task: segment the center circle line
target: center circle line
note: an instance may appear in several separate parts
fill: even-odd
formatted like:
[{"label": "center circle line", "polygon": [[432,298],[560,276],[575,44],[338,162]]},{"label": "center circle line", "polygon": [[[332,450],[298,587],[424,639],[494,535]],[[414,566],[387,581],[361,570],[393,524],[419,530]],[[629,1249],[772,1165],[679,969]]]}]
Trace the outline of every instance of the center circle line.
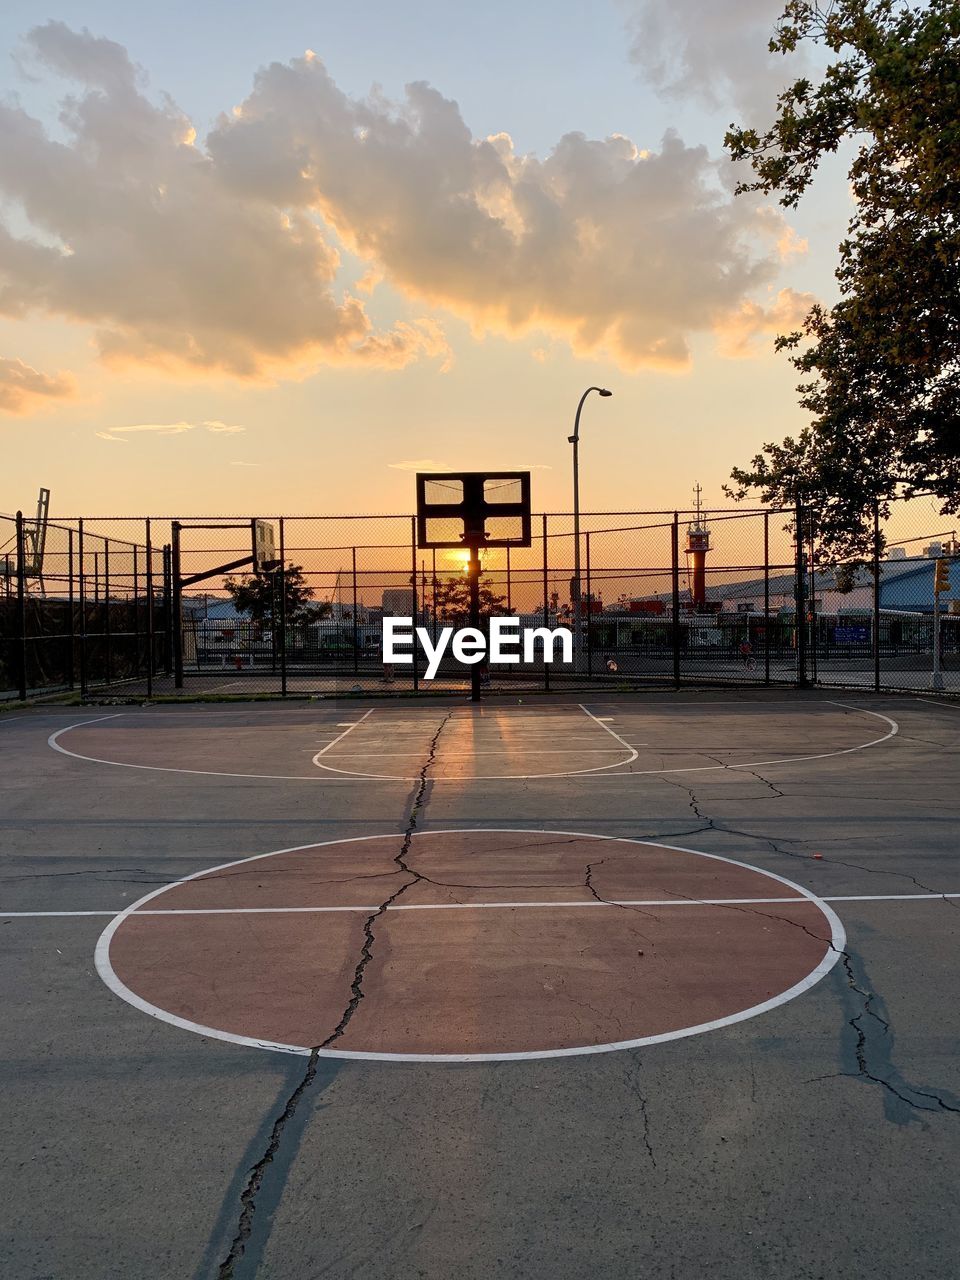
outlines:
[{"label": "center circle line", "polygon": [[829,938],[822,939],[826,949],[819,963],[802,979],[789,988],[760,1003],[710,1021],[657,1034],[601,1044],[548,1049],[482,1053],[417,1053],[322,1049],[242,1035],[188,1020],[142,998],[129,988],[115,972],[110,959],[110,943],[120,926],[150,901],[179,886],[226,869],[290,853],[369,841],[401,838],[396,832],[345,838],[295,846],[221,864],[193,873],[153,890],[123,910],[109,922],[97,942],[94,957],[96,970],[108,989],[140,1011],[176,1027],[233,1044],[301,1056],[313,1055],[340,1060],[451,1063],[498,1061],[522,1061],[579,1056],[637,1048],[685,1038],[723,1028],[770,1011],[811,989],[834,967],[845,949],[846,935],[841,920],[827,902],[803,886],[780,875],[733,858],[666,843],[593,833],[551,829],[460,827],[417,832],[417,838],[457,834],[498,834],[560,836],[657,848],[724,863],[776,881],[819,910],[829,926]]}]

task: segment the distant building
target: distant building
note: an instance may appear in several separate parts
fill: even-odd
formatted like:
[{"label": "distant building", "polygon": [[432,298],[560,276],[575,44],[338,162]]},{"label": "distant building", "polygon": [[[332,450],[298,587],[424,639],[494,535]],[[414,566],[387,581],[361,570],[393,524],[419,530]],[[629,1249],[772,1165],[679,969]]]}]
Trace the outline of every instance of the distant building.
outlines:
[{"label": "distant building", "polygon": [[384,590],[382,594],[382,608],[384,616],[397,616],[404,617],[413,615],[415,595],[413,590],[409,588],[390,588]]}]

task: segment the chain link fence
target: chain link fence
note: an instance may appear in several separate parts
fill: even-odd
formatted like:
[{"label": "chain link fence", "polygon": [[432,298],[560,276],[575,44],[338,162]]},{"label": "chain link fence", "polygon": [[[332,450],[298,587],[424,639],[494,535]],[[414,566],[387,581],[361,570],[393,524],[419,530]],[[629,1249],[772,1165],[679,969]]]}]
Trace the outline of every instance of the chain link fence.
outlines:
[{"label": "chain link fence", "polygon": [[123,522],[130,530],[122,530],[119,522],[104,531],[89,527],[84,520],[49,522],[42,526],[20,514],[0,517],[0,698],[50,692],[107,690],[146,683],[152,693],[153,676],[172,669],[172,626],[169,551],[152,545],[149,520]]},{"label": "chain link fence", "polygon": [[[412,515],[257,517],[272,526],[275,560],[254,564],[252,517],[60,519],[39,530],[34,519],[0,515],[0,698],[75,690],[85,696],[319,696],[357,692],[414,693],[466,691],[471,671],[446,651],[432,680],[426,679],[428,652],[415,640],[413,663],[384,664],[383,619],[407,616],[435,646],[442,629],[468,622],[467,552],[421,550]],[[550,513],[534,516],[531,546],[482,552],[481,600],[484,616],[515,616],[521,626],[569,632],[570,660],[546,663],[539,649],[529,659],[483,669],[484,684],[497,691],[775,684],[960,691],[960,559],[950,588],[935,592],[935,573],[960,555],[957,533],[929,500],[894,503],[889,518],[877,526],[873,555],[846,563],[833,563],[818,544],[815,510],[750,510],[581,513]],[[579,535],[580,589],[574,569]]]}]

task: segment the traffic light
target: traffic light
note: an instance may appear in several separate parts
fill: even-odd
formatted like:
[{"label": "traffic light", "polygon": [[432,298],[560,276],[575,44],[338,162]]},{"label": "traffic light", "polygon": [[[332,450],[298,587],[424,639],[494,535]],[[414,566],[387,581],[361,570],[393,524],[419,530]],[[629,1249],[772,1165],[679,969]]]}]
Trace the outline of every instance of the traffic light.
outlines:
[{"label": "traffic light", "polygon": [[935,568],[934,587],[935,593],[939,594],[950,590],[949,562],[942,558],[937,560]]}]

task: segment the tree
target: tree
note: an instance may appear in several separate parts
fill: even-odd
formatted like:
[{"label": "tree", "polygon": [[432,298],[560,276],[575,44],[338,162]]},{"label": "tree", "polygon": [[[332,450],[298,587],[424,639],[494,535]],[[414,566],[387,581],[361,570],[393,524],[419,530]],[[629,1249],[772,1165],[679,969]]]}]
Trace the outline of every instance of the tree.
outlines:
[{"label": "tree", "polygon": [[885,516],[892,496],[929,492],[941,500],[941,513],[957,512],[960,501],[960,0],[928,0],[921,6],[902,0],[789,0],[769,47],[788,53],[805,40],[823,45],[833,55],[818,86],[800,78],[778,97],[776,122],[765,132],[734,126],[724,140],[734,159],[750,161],[756,178],[737,189],[779,194],[782,206],[795,207],[813,180],[822,157],[852,139],[859,144],[848,173],[856,208],[839,251],[839,300],[833,307],[814,306],[800,331],[777,337],[777,350],[787,350],[804,379],[798,387],[801,405],[813,415],[809,427],[779,444],[766,443],[748,467],[733,469],[733,497],[759,489],[765,501],[790,505],[798,498],[817,508],[821,541],[838,554],[862,554],[871,544],[874,504]]},{"label": "tree", "polygon": [[[451,576],[442,581],[435,581],[434,592],[434,608],[439,619],[461,625],[468,623],[470,616],[470,586],[468,577],[465,575]],[[481,616],[488,617],[496,613],[501,613],[506,600],[505,596],[496,593],[490,584],[487,576],[481,573],[480,582],[480,608]]]},{"label": "tree", "polygon": [[302,566],[290,564],[283,575],[278,570],[269,572],[259,570],[239,578],[226,577],[224,586],[237,612],[247,614],[259,625],[273,626],[275,609],[279,615],[280,603],[281,575],[285,600],[285,617],[288,625],[319,620],[332,612],[329,602],[310,603],[315,591],[305,582]]}]

